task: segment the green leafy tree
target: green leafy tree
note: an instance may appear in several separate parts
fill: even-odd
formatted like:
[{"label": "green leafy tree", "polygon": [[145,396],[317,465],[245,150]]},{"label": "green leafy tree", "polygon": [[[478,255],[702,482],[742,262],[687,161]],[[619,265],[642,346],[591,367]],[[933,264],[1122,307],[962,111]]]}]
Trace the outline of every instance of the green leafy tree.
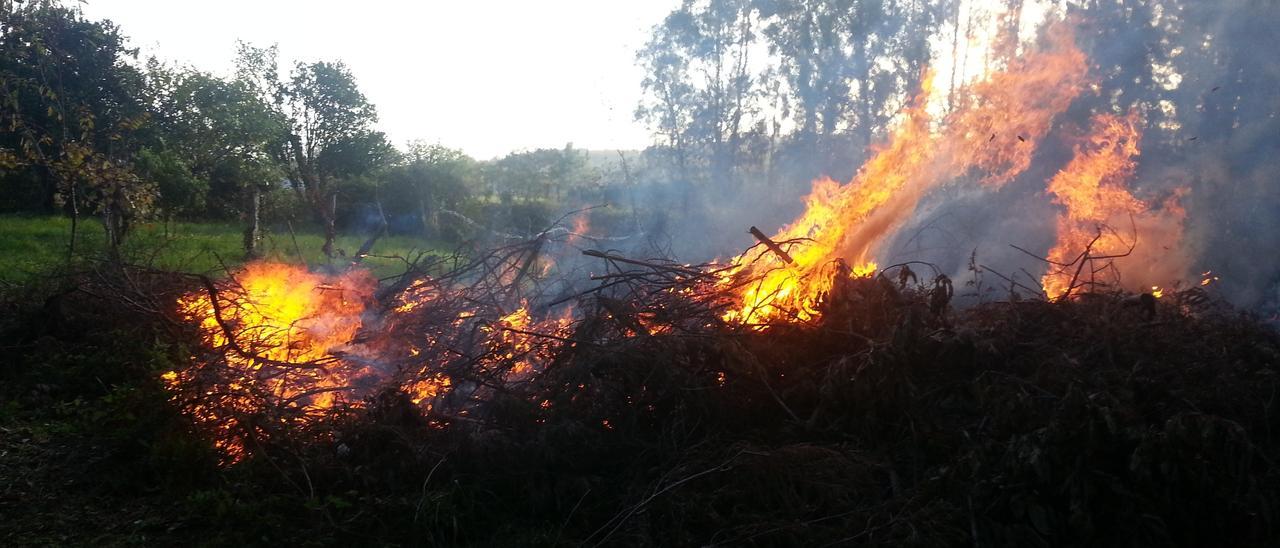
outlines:
[{"label": "green leafy tree", "polygon": [[571,143],[562,149],[538,149],[530,151],[513,152],[487,166],[485,176],[488,183],[498,191],[500,195],[518,197],[527,203],[536,200],[559,200],[567,188],[595,178],[588,163],[585,151],[574,149]]},{"label": "green leafy tree", "polygon": [[387,172],[384,196],[398,214],[414,213],[418,218],[424,235],[431,238],[454,236],[442,230],[439,215],[441,209],[456,209],[467,199],[478,184],[480,172],[476,161],[461,151],[439,145],[416,142],[410,144],[402,162]]},{"label": "green leafy tree", "polygon": [[217,215],[236,214],[246,218],[245,248],[248,255],[256,256],[260,230],[261,193],[273,190],[284,176],[272,152],[280,147],[286,134],[284,117],[267,99],[258,83],[245,75],[250,68],[239,70],[235,78],[225,79],[193,70],[171,70],[152,60],[148,71],[158,126],[157,150],[147,156],[146,170],[160,185],[162,203],[174,213],[193,215],[211,213]]},{"label": "green leafy tree", "polygon": [[175,151],[167,149],[147,148],[141,149],[136,163],[138,175],[155,183],[157,188],[159,209],[166,219],[172,219],[179,216],[190,217],[198,215],[205,210],[208,191],[208,181],[193,175],[191,168]]},{"label": "green leafy tree", "polygon": [[[654,35],[637,56],[648,76],[641,84],[648,95],[637,111],[637,118],[647,123],[663,140],[677,166],[677,172],[683,180],[703,179],[721,185],[734,180],[749,133],[758,131],[757,117],[760,105],[759,75],[753,68],[752,54],[758,37],[760,20],[756,9],[749,0],[687,0],[654,29]],[[689,197],[686,193],[685,207],[689,207]]]},{"label": "green leafy tree", "polygon": [[297,63],[289,81],[279,86],[277,95],[283,106],[288,123],[288,135],[279,154],[293,188],[311,208],[322,227],[325,239],[322,249],[327,256],[333,257],[335,252],[333,245],[337,235],[338,202],[345,186],[358,183],[359,179],[387,163],[396,154],[383,135],[371,128],[377,119],[376,110],[360,91],[352,74],[342,63],[334,62]]},{"label": "green leafy tree", "polygon": [[88,22],[77,11],[49,2],[37,2],[7,9],[0,24],[0,117],[7,129],[0,136],[0,166],[6,167],[0,177],[7,208],[28,211],[68,211],[73,222],[70,250],[74,253],[78,221],[84,212],[96,214],[101,218],[112,254],[127,235],[131,221],[148,214],[154,197],[152,184],[135,173],[133,163],[143,141],[143,129],[149,116],[143,100],[144,82],[141,73],[128,62],[137,52],[127,48],[118,29],[108,22]]}]

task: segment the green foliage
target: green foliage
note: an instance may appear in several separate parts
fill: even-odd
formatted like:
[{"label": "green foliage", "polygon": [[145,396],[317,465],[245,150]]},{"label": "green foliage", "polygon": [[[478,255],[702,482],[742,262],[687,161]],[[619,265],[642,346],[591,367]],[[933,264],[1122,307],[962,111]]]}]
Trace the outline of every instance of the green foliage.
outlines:
[{"label": "green foliage", "polygon": [[192,175],[190,167],[172,150],[157,151],[149,148],[143,148],[138,155],[137,168],[139,175],[156,183],[161,209],[169,216],[194,216],[204,211],[209,190],[208,182]]},{"label": "green foliage", "polygon": [[394,151],[383,134],[372,129],[372,125],[377,119],[376,110],[360,91],[351,72],[340,62],[297,63],[288,81],[275,84],[275,98],[284,104],[288,125],[288,135],[277,157],[286,168],[290,182],[311,209],[322,226],[326,237],[322,250],[327,257],[335,256],[333,241],[337,236],[337,207],[338,195],[393,157]]},{"label": "green foliage", "polygon": [[[348,68],[339,62],[298,63],[284,76],[277,67],[277,48],[238,44],[235,75],[224,77],[151,59],[139,67],[115,25],[85,20],[79,11],[40,1],[6,12],[2,45],[7,56],[0,64],[4,112],[14,131],[0,135],[0,210],[44,214],[62,211],[77,220],[96,213],[105,221],[107,248],[118,249],[138,224],[152,219],[242,221],[249,227],[242,239],[249,255],[264,254],[258,247],[266,224],[314,218],[324,236],[319,246],[327,258],[339,254],[339,227],[368,236],[371,221],[397,233],[414,232],[432,239],[461,240],[480,226],[524,232],[551,216],[548,212],[596,191],[601,174],[590,164],[586,152],[571,147],[518,152],[486,165],[442,145],[412,144],[401,154],[373,126],[378,116]],[[480,203],[500,197],[508,207],[517,199],[524,205],[491,210]],[[92,248],[103,245],[96,235],[76,232]],[[474,223],[461,222],[445,211],[477,216]]]},{"label": "green foliage", "polygon": [[127,61],[137,53],[125,47],[124,38],[112,23],[86,21],[77,10],[39,1],[5,12],[0,27],[0,115],[7,127],[0,137],[0,149],[11,168],[0,174],[0,185],[10,208],[48,212],[63,208],[73,213],[100,213],[111,245],[116,247],[127,234],[129,223],[150,213],[151,187],[132,172],[132,161],[141,144],[148,113],[142,100],[144,84],[142,74]]},{"label": "green foliage", "polygon": [[289,111],[292,132],[302,148],[294,153],[301,153],[310,158],[315,158],[343,142],[355,140],[370,132],[371,125],[377,120],[376,110],[359,89],[351,72],[342,62],[297,63],[290,78],[279,90]]},{"label": "green foliage", "polygon": [[505,200],[515,196],[528,203],[535,200],[559,201],[567,190],[594,182],[599,176],[589,165],[585,151],[575,149],[571,142],[562,149],[538,149],[531,151],[514,152],[485,166],[484,176],[487,183]]},{"label": "green foliage", "polygon": [[[185,167],[187,171],[186,192],[179,192],[178,198],[161,195],[164,202],[180,209],[169,212],[189,217],[208,215],[218,217],[250,213],[250,193],[269,190],[284,177],[271,152],[283,142],[285,127],[282,115],[258,93],[253,81],[246,79],[224,79],[190,69],[170,69],[152,58],[147,66],[154,111],[154,130],[159,154],[173,158],[173,168]],[[183,178],[176,173],[161,172],[170,176],[170,187]]]},{"label": "green foliage", "polygon": [[477,162],[459,150],[447,148],[441,145],[430,145],[418,142],[411,144],[401,163],[388,169],[383,177],[385,182],[379,192],[379,198],[388,215],[417,218],[416,227],[427,237],[454,240],[462,235],[448,223],[441,224],[440,209],[458,210],[480,185],[480,168]]}]

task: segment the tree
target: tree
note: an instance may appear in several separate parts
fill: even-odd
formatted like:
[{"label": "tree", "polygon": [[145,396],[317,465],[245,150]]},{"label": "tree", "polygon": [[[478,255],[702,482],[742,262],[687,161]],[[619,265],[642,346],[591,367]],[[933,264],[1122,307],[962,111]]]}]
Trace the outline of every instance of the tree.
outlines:
[{"label": "tree", "polygon": [[246,218],[245,245],[246,255],[256,256],[259,236],[261,193],[271,189],[284,178],[272,152],[283,144],[286,128],[283,116],[267,101],[260,85],[247,75],[251,67],[241,68],[235,78],[225,79],[194,70],[172,70],[152,60],[148,72],[158,134],[154,150],[148,150],[145,173],[155,178],[160,187],[162,203],[173,213],[222,215],[239,214]]},{"label": "tree", "polygon": [[562,149],[541,149],[513,152],[489,165],[485,172],[485,179],[498,190],[500,195],[519,196],[527,203],[540,198],[544,200],[560,199],[566,187],[585,182],[594,177],[588,165],[585,151],[574,149],[571,143]]},{"label": "tree", "polygon": [[[653,30],[653,36],[637,56],[647,75],[641,85],[646,93],[635,115],[654,131],[655,145],[649,157],[666,156],[675,180],[711,182],[719,188],[746,179],[743,175],[763,171],[766,181],[773,181],[777,151],[805,170],[795,174],[802,181],[820,173],[832,174],[850,171],[856,159],[848,150],[870,145],[916,85],[929,56],[928,36],[935,31],[954,0],[686,0]],[[685,208],[693,187],[686,186]]]},{"label": "tree", "polygon": [[138,174],[143,178],[155,183],[158,196],[159,210],[167,221],[179,216],[190,218],[200,214],[206,209],[209,188],[207,180],[196,177],[185,160],[173,150],[146,147],[140,151],[136,165]]},{"label": "tree", "polygon": [[560,201],[565,190],[581,186],[587,182],[600,178],[589,166],[587,151],[575,149],[572,143],[567,143],[564,148],[551,155],[550,177],[553,182],[553,189],[556,201]]},{"label": "tree", "polygon": [[691,23],[689,14],[682,10],[669,15],[662,24],[654,29],[654,36],[637,55],[637,60],[645,69],[646,76],[641,84],[646,96],[636,110],[635,118],[646,123],[657,139],[654,148],[663,152],[669,163],[675,167],[675,178],[687,182],[690,177],[691,146],[687,138],[691,130],[694,105],[694,89],[689,73],[689,60],[677,50],[676,39]]},{"label": "tree", "polygon": [[384,164],[395,153],[383,134],[371,128],[377,119],[376,110],[359,90],[351,72],[340,62],[297,63],[289,81],[279,87],[278,94],[288,121],[288,135],[279,154],[294,189],[311,208],[324,230],[325,241],[322,248],[326,256],[333,257],[339,195],[346,184]]},{"label": "tree", "polygon": [[837,131],[857,129],[864,147],[870,145],[875,134],[883,128],[895,110],[891,105],[913,89],[928,57],[928,42],[922,38],[934,32],[942,7],[924,2],[909,2],[886,0],[762,0],[758,3],[766,23],[764,32],[772,53],[778,57],[779,72],[789,84],[789,103],[796,105],[797,138],[800,142],[826,149]]},{"label": "tree", "polygon": [[151,184],[135,174],[133,163],[141,146],[143,130],[149,115],[143,102],[143,77],[126,59],[136,56],[136,50],[127,49],[119,30],[108,22],[88,22],[78,12],[45,1],[6,10],[0,23],[0,115],[8,131],[0,135],[0,156],[8,168],[0,176],[8,208],[49,212],[63,209],[71,214],[73,228],[69,248],[74,254],[77,222],[84,211],[100,215],[112,255],[126,237],[132,219],[148,214],[154,194]]},{"label": "tree", "polygon": [[[757,41],[759,26],[758,12],[749,0],[687,0],[654,29],[654,36],[637,55],[648,76],[641,84],[650,97],[637,110],[637,118],[648,123],[670,149],[679,174],[686,182],[692,179],[694,163],[702,169],[702,177],[720,186],[735,179],[747,133],[758,131],[759,98],[758,75],[753,70],[751,54]],[[688,208],[690,195],[687,191],[683,206]]]},{"label": "tree", "polygon": [[389,208],[400,214],[415,214],[419,221],[423,235],[429,238],[443,237],[439,221],[439,213],[442,208],[457,208],[469,196],[479,179],[478,163],[461,151],[439,145],[416,142],[410,144],[402,162],[389,170],[386,175],[385,195],[388,199]]}]

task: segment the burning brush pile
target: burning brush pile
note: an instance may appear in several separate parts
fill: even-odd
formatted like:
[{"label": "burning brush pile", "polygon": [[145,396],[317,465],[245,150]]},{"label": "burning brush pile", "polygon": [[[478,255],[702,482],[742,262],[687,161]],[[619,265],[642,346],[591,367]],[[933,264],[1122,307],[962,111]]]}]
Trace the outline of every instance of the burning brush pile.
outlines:
[{"label": "burning brush pile", "polygon": [[590,544],[838,541],[860,533],[873,543],[947,545],[977,537],[995,544],[1109,541],[1145,545],[1174,538],[1255,541],[1278,536],[1274,498],[1280,490],[1269,408],[1278,380],[1280,337],[1212,300],[1200,288],[1167,292],[1159,299],[1091,292],[1070,300],[998,302],[956,311],[950,306],[955,284],[924,265],[903,265],[861,275],[839,261],[818,272],[829,285],[792,318],[743,323],[743,299],[762,278],[734,278],[741,267],[642,261],[592,251],[602,269],[593,288],[553,298],[530,273],[538,267],[538,243],[508,246],[461,265],[423,264],[381,288],[364,274],[319,275],[295,266],[258,263],[182,298],[182,311],[197,324],[206,349],[187,368],[162,375],[173,401],[220,450],[225,464],[285,461],[285,474],[318,493],[379,493],[371,506],[398,492],[413,503],[395,515],[415,519],[371,533],[385,541],[429,538],[442,543],[526,542],[531,529],[558,525],[556,536]]},{"label": "burning brush pile", "polygon": [[[814,539],[924,544],[1070,542],[1105,537],[1139,544],[1199,533],[1185,524],[1211,522],[1210,531],[1234,530],[1240,539],[1274,538],[1278,533],[1271,404],[1279,346],[1273,335],[1213,303],[1203,288],[1178,289],[1190,266],[1177,253],[1183,227],[1182,191],[1141,200],[1126,186],[1140,153],[1141,114],[1098,112],[1071,142],[1072,157],[1045,184],[1044,196],[1060,206],[1056,243],[1041,257],[1043,273],[1002,274],[971,261],[970,275],[996,274],[1010,298],[956,310],[953,302],[968,282],[925,262],[877,265],[877,254],[931,190],[962,179],[993,193],[1025,172],[1060,115],[1091,85],[1085,58],[1064,28],[1054,28],[1041,46],[976,82],[941,115],[928,78],[884,143],[850,182],[816,181],[803,216],[771,236],[752,228],[758,244],[727,262],[690,265],[588,249],[583,252],[593,273],[584,284],[553,283],[544,275],[558,260],[551,230],[515,246],[410,262],[404,275],[380,282],[357,268],[324,275],[293,265],[253,263],[219,281],[207,280],[176,303],[204,344],[189,366],[162,375],[172,400],[217,447],[227,465],[286,450],[336,468],[380,461],[389,484],[434,482],[432,473],[478,483],[485,493],[529,499],[530,512],[569,528],[577,541],[682,544]],[[496,470],[528,476],[496,484]],[[631,482],[604,496],[608,482]],[[398,465],[380,459],[390,453],[404,456]]]},{"label": "burning brush pile", "polygon": [[[933,269],[923,281],[908,263],[877,268],[876,249],[909,219],[923,196],[961,174],[994,191],[1029,169],[1038,144],[1054,130],[1054,122],[1090,84],[1085,58],[1064,24],[1049,28],[1043,46],[971,85],[940,115],[928,75],[917,98],[904,110],[889,138],[848,184],[817,180],[802,216],[771,237],[752,226],[758,245],[725,264],[683,265],[665,261],[642,261],[590,250],[604,273],[590,278],[599,284],[574,295],[549,295],[539,280],[555,259],[544,249],[554,231],[546,231],[528,243],[463,258],[413,265],[393,283],[382,286],[358,270],[323,276],[295,266],[255,263],[218,285],[210,282],[178,303],[183,314],[200,327],[208,352],[188,370],[167,372],[165,379],[182,407],[213,433],[232,462],[259,444],[364,406],[368,399],[385,392],[403,395],[436,425],[483,420],[485,402],[502,393],[540,409],[552,404],[548,389],[562,395],[589,387],[545,386],[547,374],[575,351],[654,337],[779,331],[773,327],[830,324],[833,309],[849,306],[849,284],[878,284],[896,276],[899,291],[920,283],[931,315],[940,316],[956,293],[952,279],[932,265],[915,263],[915,269]],[[1170,248],[1178,246],[1184,213],[1178,204],[1179,190],[1154,207],[1125,188],[1139,154],[1140,116],[1135,112],[1120,115],[1101,112],[1074,146],[1074,155],[1044,189],[1063,208],[1056,222],[1058,241],[1043,257],[1046,269],[1040,278],[1001,275],[1011,295],[1061,301],[1086,293],[1155,288],[1176,282],[1187,267]],[[870,318],[845,318],[861,324]]]},{"label": "burning brush pile", "polygon": [[254,447],[280,439],[320,441],[333,419],[365,409],[370,399],[391,393],[412,404],[433,426],[444,427],[485,421],[485,404],[499,395],[524,401],[532,408],[546,410],[563,397],[590,397],[588,386],[545,386],[552,370],[584,348],[602,348],[660,336],[691,336],[736,329],[720,317],[733,315],[729,298],[736,286],[724,267],[683,265],[662,261],[639,261],[592,250],[585,254],[602,260],[606,273],[592,277],[599,286],[552,300],[535,272],[545,269],[550,258],[541,256],[543,238],[490,251],[478,258],[431,259],[413,264],[404,275],[382,287],[363,270],[356,269],[335,275],[316,274],[299,265],[254,262],[220,283],[205,279],[202,287],[179,300],[179,313],[198,327],[207,353],[195,357],[191,368],[162,375],[179,406],[211,434],[229,462],[240,460]]}]

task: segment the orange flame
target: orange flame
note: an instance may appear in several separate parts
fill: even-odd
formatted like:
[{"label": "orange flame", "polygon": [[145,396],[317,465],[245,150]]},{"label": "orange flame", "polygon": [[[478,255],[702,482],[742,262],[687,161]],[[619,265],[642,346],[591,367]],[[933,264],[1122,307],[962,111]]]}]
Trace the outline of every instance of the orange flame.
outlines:
[{"label": "orange flame", "polygon": [[[230,364],[250,372],[269,362],[308,363],[332,360],[334,352],[344,348],[362,326],[361,316],[377,282],[365,271],[353,271],[338,277],[325,277],[292,265],[259,262],[249,264],[236,278],[238,289],[221,292],[218,296],[220,310],[215,311],[212,295],[202,290],[180,299],[180,310],[190,318],[198,321],[202,335],[211,348],[240,348],[227,354]],[[342,386],[347,380],[339,369],[329,373],[317,372],[316,388]],[[331,395],[320,394],[303,399],[322,408],[333,402]],[[284,397],[292,397],[288,385],[281,384]]]},{"label": "orange flame", "polygon": [[365,270],[330,276],[313,273],[300,266],[259,262],[250,264],[215,291],[199,290],[179,299],[179,311],[197,326],[209,353],[189,368],[160,375],[178,405],[198,422],[213,431],[215,444],[232,463],[245,456],[244,438],[258,435],[256,425],[241,423],[242,417],[293,424],[325,416],[337,407],[359,408],[382,387],[395,387],[428,412],[459,383],[447,373],[451,359],[472,360],[491,378],[512,382],[527,380],[549,362],[555,346],[569,340],[572,318],[570,309],[554,319],[534,320],[524,302],[512,312],[495,318],[492,309],[471,308],[438,310],[436,305],[450,290],[428,280],[417,280],[388,304],[388,315],[370,330],[363,320],[377,283]]},{"label": "orange flame", "polygon": [[1059,299],[1073,290],[1072,283],[1081,283],[1079,276],[1091,269],[1079,256],[1085,252],[1094,257],[1125,255],[1130,251],[1134,242],[1117,232],[1122,217],[1147,210],[1146,204],[1132,196],[1125,186],[1134,171],[1139,150],[1140,133],[1138,129],[1136,111],[1127,116],[1121,117],[1107,114],[1096,116],[1086,142],[1076,145],[1074,157],[1048,184],[1048,192],[1066,209],[1057,218],[1058,241],[1048,252],[1047,259],[1061,268],[1052,268],[1042,277],[1042,285],[1051,299]]},{"label": "orange flame", "polygon": [[575,216],[572,228],[570,232],[569,244],[574,243],[577,239],[590,234],[591,226],[588,212],[584,211]]},{"label": "orange flame", "polygon": [[[364,270],[333,277],[321,276],[296,266],[261,262],[248,264],[236,277],[234,284],[218,291],[216,298],[207,291],[197,291],[179,299],[179,311],[196,324],[206,345],[224,358],[224,366],[234,373],[209,380],[197,368],[166,372],[161,379],[176,396],[183,388],[204,386],[205,395],[223,394],[220,409],[196,402],[189,411],[198,419],[216,425],[222,432],[216,443],[234,462],[244,453],[241,443],[232,432],[241,428],[230,411],[252,411],[254,394],[269,394],[306,414],[319,413],[343,401],[351,383],[365,371],[335,356],[347,347],[362,325],[362,314],[377,282]],[[279,367],[283,364],[295,364],[299,367]]]},{"label": "orange flame", "polygon": [[1149,204],[1133,196],[1125,185],[1134,174],[1141,136],[1139,116],[1136,111],[1124,116],[1105,114],[1095,116],[1089,134],[1074,147],[1074,158],[1049,181],[1047,190],[1064,209],[1057,219],[1057,241],[1046,256],[1052,265],[1041,279],[1042,286],[1051,300],[1066,297],[1091,282],[1096,274],[1108,270],[1094,261],[1103,260],[1117,266],[1112,271],[1124,272],[1130,280],[1122,286],[1139,291],[1176,278],[1170,270],[1181,268],[1177,252],[1184,212],[1176,202],[1181,190],[1158,210],[1153,210]]},{"label": "orange flame", "polygon": [[821,303],[832,287],[831,275],[844,268],[824,273],[824,267],[837,261],[848,261],[852,275],[870,275],[875,269],[872,251],[910,216],[921,198],[932,189],[976,169],[988,185],[1001,185],[1028,168],[1037,143],[1050,131],[1052,121],[1085,87],[1086,60],[1064,25],[1050,29],[1047,48],[1016,61],[965,90],[966,100],[956,101],[957,108],[937,124],[929,109],[933,76],[926,73],[916,98],[902,114],[886,145],[879,148],[846,186],[826,178],[815,181],[803,215],[772,238],[786,248],[794,262],[788,262],[763,246],[736,257],[724,283],[745,277],[752,280],[740,289],[740,304],[725,314],[724,320],[748,324],[812,319],[818,315]]}]

